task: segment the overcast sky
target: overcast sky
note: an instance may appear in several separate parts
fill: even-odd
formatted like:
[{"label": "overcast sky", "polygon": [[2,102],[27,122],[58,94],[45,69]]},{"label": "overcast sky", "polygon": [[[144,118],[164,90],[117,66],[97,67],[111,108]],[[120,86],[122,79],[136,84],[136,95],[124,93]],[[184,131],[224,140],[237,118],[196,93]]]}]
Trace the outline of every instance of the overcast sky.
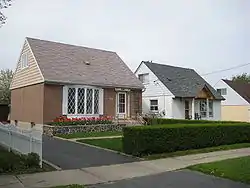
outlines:
[{"label": "overcast sky", "polygon": [[[134,71],[142,60],[151,60],[155,62],[185,67],[194,68],[198,73],[202,74],[243,64],[250,63],[250,0],[52,0],[15,0],[12,7],[4,10],[5,15],[8,17],[7,24],[0,28],[0,62],[1,68],[10,68],[14,69],[26,36],[97,48],[116,51],[129,67]],[[205,77],[209,82],[213,84],[221,78],[230,78],[232,75],[244,72],[250,73],[250,65],[244,67],[221,73],[209,75]]]}]

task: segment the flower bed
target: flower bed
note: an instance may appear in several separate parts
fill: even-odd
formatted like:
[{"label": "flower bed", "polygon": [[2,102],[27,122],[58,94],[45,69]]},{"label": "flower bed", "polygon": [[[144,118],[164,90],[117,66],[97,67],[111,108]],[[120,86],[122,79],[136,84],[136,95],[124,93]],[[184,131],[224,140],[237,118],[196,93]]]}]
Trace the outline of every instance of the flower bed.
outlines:
[{"label": "flower bed", "polygon": [[94,117],[84,118],[86,117],[80,118],[69,118],[65,116],[59,116],[61,117],[57,117],[53,122],[48,123],[49,125],[58,126],[63,126],[80,125],[93,125],[108,124],[112,124],[112,117]]}]

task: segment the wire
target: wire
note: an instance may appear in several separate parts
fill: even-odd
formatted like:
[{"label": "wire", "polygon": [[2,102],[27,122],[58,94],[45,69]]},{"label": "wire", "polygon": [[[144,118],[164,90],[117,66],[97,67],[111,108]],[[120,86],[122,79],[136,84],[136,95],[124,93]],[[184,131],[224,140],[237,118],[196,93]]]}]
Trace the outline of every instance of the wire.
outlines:
[{"label": "wire", "polygon": [[217,73],[223,72],[234,69],[242,67],[249,65],[250,65],[250,63],[246,63],[248,64],[244,64],[229,68],[216,71],[211,72],[204,74],[200,75],[203,76],[204,76]]}]

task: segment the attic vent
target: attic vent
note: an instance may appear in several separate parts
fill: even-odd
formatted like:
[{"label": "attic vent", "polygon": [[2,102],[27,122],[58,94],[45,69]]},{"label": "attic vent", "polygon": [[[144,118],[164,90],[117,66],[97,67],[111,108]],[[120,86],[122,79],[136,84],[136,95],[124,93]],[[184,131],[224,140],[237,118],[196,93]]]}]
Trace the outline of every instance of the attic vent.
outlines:
[{"label": "attic vent", "polygon": [[86,65],[90,65],[90,62],[88,61],[83,61]]}]

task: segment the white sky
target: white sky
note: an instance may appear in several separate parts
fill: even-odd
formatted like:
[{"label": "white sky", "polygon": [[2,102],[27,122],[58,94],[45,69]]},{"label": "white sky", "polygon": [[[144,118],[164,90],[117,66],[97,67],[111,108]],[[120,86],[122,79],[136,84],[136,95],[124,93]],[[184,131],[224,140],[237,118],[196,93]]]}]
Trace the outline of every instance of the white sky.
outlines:
[{"label": "white sky", "polygon": [[[14,69],[23,43],[26,36],[48,40],[57,41],[91,47],[116,51],[129,67],[134,71],[142,60],[151,60],[155,62],[185,67],[194,68],[198,73],[202,74],[243,64],[250,63],[250,0],[244,0],[127,0],[33,0],[15,0],[12,7],[4,10],[5,15],[8,17],[7,24],[0,28],[0,64],[1,68],[10,68]],[[213,84],[221,78],[230,78],[232,75],[244,72],[250,73],[250,65],[237,69],[217,74],[213,74],[205,77],[206,80]]]}]

